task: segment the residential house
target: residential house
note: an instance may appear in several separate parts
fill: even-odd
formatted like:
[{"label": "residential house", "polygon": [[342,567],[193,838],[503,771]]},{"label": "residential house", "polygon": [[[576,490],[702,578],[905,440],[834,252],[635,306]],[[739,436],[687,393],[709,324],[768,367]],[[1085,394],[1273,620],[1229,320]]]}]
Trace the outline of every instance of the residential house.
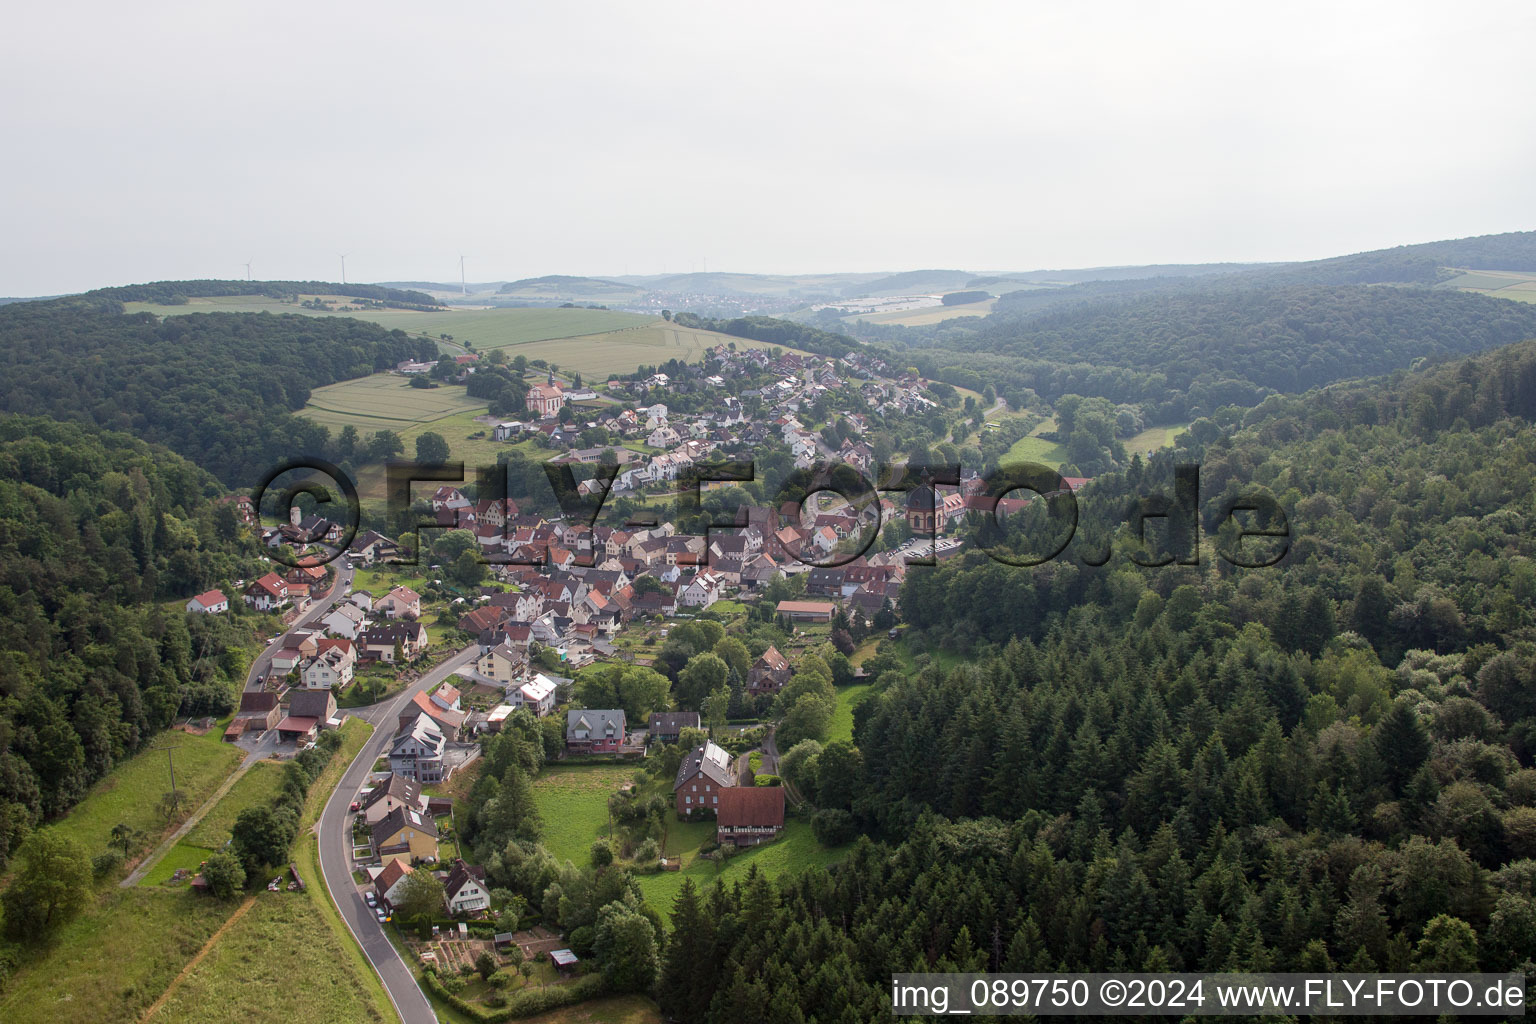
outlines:
[{"label": "residential house", "polygon": [[407,859],[397,857],[389,861],[373,878],[373,890],[385,910],[392,912],[396,904],[402,897],[405,880],[413,871]]},{"label": "residential house", "polygon": [[457,688],[445,682],[438,686],[430,695],[431,702],[441,709],[448,711],[461,711],[461,694]]},{"label": "residential house", "polygon": [[290,600],[288,584],[275,573],[268,573],[247,586],[244,595],[245,602],[257,611],[271,611],[288,604]]},{"label": "residential house", "polygon": [[398,775],[391,774],[388,779],[376,785],[360,802],[360,811],[369,826],[373,826],[393,812],[402,807],[426,813],[428,801],[416,782]]},{"label": "residential house", "polygon": [[443,708],[425,694],[417,693],[398,716],[397,732],[407,731],[421,717],[428,717],[449,742],[456,742],[468,716],[465,712],[454,709]]},{"label": "residential house", "polygon": [[621,709],[582,709],[567,711],[566,744],[568,752],[581,754],[588,753],[617,752],[624,743],[626,731],[625,712]]},{"label": "residential house", "polygon": [[545,717],[554,710],[558,685],[554,680],[542,674],[536,674],[532,680],[507,687],[507,700],[515,706],[527,708],[539,717]]},{"label": "residential house", "polygon": [[698,574],[685,585],[681,586],[677,593],[677,604],[684,606],[698,608],[708,608],[722,597],[723,581],[717,573],[707,570]]},{"label": "residential house", "polygon": [[785,792],[782,786],[742,786],[728,788],[720,792],[717,813],[717,840],[720,845],[751,846],[772,840],[782,831],[785,821]]},{"label": "residential house", "polygon": [[302,684],[308,689],[324,689],[340,691],[350,684],[353,678],[356,655],[354,647],[349,640],[325,638],[318,641],[316,655],[300,668]]},{"label": "residential house", "polygon": [[195,596],[187,602],[186,609],[187,613],[219,614],[227,612],[229,607],[227,598],[221,590],[213,589]]},{"label": "residential house", "polygon": [[337,604],[320,621],[320,625],[329,633],[348,640],[356,639],[366,618],[366,612],[357,604],[348,601]]},{"label": "residential house", "polygon": [[403,860],[410,862],[435,862],[438,854],[438,835],[434,820],[424,813],[410,808],[401,807],[388,814],[372,827],[370,839],[374,856],[387,868],[392,861]]},{"label": "residential house", "polygon": [[395,622],[375,626],[363,631],[358,640],[361,657],[392,664],[395,660],[395,650],[398,643],[404,661],[409,662],[417,657],[427,649],[428,639],[426,627],[418,622]]},{"label": "residential house", "polygon": [[754,663],[748,672],[747,685],[749,693],[753,696],[778,693],[789,681],[792,675],[792,667],[787,658],[778,651],[776,647],[770,646]]},{"label": "residential house", "polygon": [[392,773],[419,784],[432,784],[444,781],[449,771],[445,763],[447,740],[442,731],[430,716],[418,715],[408,728],[393,740],[388,754]]},{"label": "residential house", "polygon": [[687,818],[701,812],[714,812],[718,810],[720,791],[736,785],[730,754],[710,740],[690,752],[680,764],[674,785],[675,806],[678,817]]},{"label": "residential house", "polygon": [[513,682],[521,673],[526,662],[526,654],[503,641],[481,654],[475,663],[475,670],[478,675],[494,683],[500,684],[510,692]]},{"label": "residential house", "polygon": [[681,712],[652,712],[647,719],[647,732],[650,739],[668,743],[677,743],[683,728],[701,728],[701,718],[699,712],[683,711]]},{"label": "residential house", "polygon": [[374,604],[374,610],[391,619],[419,619],[421,614],[421,597],[413,590],[404,586],[397,586]]},{"label": "residential house", "polygon": [[456,858],[444,884],[444,899],[449,914],[455,916],[471,914],[489,910],[490,898],[484,867],[467,864],[464,860]]}]

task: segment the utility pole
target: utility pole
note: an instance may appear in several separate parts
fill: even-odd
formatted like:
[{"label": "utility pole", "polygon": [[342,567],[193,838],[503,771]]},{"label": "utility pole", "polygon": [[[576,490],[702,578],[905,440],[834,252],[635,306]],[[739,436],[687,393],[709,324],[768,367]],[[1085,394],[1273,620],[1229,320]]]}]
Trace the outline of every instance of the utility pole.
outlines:
[{"label": "utility pole", "polygon": [[174,771],[174,751],[178,749],[178,745],[173,744],[162,747],[155,747],[149,749],[163,749],[167,752],[171,786],[172,815],[179,807],[179,798],[176,785]]}]

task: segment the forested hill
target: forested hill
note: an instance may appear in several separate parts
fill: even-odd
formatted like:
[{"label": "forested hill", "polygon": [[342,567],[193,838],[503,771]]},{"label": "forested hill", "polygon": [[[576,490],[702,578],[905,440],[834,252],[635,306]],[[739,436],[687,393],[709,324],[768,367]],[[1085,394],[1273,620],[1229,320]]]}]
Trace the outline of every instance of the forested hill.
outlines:
[{"label": "forested hill", "polygon": [[1136,496],[1166,491],[1173,460],[1200,461],[1206,525],[1224,493],[1262,484],[1290,515],[1293,552],[1275,568],[1236,570],[1217,559],[1207,536],[1202,567],[1138,568],[1119,555],[1099,570],[1083,566],[1077,547],[1032,570],[1002,565],[975,551],[908,575],[902,591],[907,669],[892,650],[864,661],[874,685],[853,710],[855,743],[786,751],[780,770],[815,803],[818,835],[881,837],[826,873],[698,896],[686,888],[674,912],[663,1004],[682,1021],[767,1020],[750,1007],[784,1000],[823,1020],[868,1019],[891,972],[904,971],[1536,970],[1536,542],[1536,342],[1381,381],[1352,383],[1195,423],[1182,450],[1095,480],[1080,496],[1089,531]]},{"label": "forested hill", "polygon": [[1536,336],[1536,306],[1456,291],[1403,287],[1333,286],[1288,286],[1275,288],[1194,288],[1015,316],[1000,314],[946,331],[939,351],[912,350],[920,365],[937,374],[950,364],[990,377],[1004,395],[1011,388],[1029,388],[1051,401],[1065,393],[1100,395],[1115,401],[1162,404],[1170,420],[1229,404],[1253,405],[1271,391],[1295,393],[1347,378],[1378,375],[1406,368],[1419,358],[1437,359],[1480,351]]},{"label": "forested hill", "polygon": [[67,809],[98,779],[181,713],[218,714],[228,710],[248,657],[237,648],[251,641],[238,600],[233,616],[185,616],[179,607],[166,612],[155,601],[186,596],[246,575],[257,565],[254,541],[240,539],[232,508],[216,509],[207,496],[219,489],[211,476],[172,453],[127,436],[39,418],[0,416],[0,866],[20,832]]},{"label": "forested hill", "polygon": [[176,305],[193,298],[247,295],[288,298],[301,294],[346,296],[406,307],[438,307],[437,301],[425,292],[369,284],[339,284],[330,282],[194,280],[156,282],[96,289],[81,295],[80,299],[125,302],[135,301]]},{"label": "forested hill", "polygon": [[291,413],[305,405],[313,388],[385,369],[407,358],[436,358],[435,343],[355,319],[243,313],[196,314],[159,319],[149,314],[124,314],[117,302],[65,299],[0,307],[0,411],[41,415],[130,432],[147,441],[161,443],[212,471],[228,485],[247,485],[282,458],[325,450],[326,430]]}]

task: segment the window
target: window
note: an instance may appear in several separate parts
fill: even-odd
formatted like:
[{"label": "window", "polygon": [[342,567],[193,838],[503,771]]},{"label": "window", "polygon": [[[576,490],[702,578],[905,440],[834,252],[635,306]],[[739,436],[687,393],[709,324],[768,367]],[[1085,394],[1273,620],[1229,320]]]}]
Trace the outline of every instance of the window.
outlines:
[{"label": "window", "polygon": [[685,804],[691,804],[691,796],[685,796]]},{"label": "window", "polygon": [[712,801],[714,804],[718,804],[718,796],[712,797]]}]

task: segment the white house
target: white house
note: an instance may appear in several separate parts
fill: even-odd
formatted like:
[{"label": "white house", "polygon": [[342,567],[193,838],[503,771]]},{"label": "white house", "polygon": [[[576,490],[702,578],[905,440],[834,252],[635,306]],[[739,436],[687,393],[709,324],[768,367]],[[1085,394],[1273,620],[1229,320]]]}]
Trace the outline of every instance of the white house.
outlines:
[{"label": "white house", "polygon": [[354,657],[350,657],[339,648],[332,647],[319,654],[304,664],[300,673],[303,686],[307,689],[331,690],[340,691],[350,684],[353,678]]},{"label": "white house", "polygon": [[723,581],[720,576],[713,571],[707,570],[699,573],[677,592],[677,601],[679,605],[701,608],[707,608],[720,599]]},{"label": "white house", "polygon": [[444,898],[448,911],[452,915],[470,914],[490,909],[490,897],[485,881],[483,867],[467,865],[462,859],[456,859],[444,885]]},{"label": "white house", "polygon": [[366,617],[365,612],[361,607],[348,601],[337,605],[322,619],[320,624],[330,634],[349,640],[355,639],[362,628]]},{"label": "white house", "polygon": [[404,779],[421,784],[437,783],[446,780],[443,755],[446,747],[446,738],[429,715],[418,715],[408,730],[395,738],[389,753],[391,771]]},{"label": "white house", "polygon": [[494,427],[493,436],[495,441],[508,441],[525,429],[525,424],[519,421],[500,422]]},{"label": "white house", "polygon": [[531,681],[507,686],[507,698],[509,703],[515,706],[527,708],[539,717],[547,716],[554,710],[556,696],[557,682],[542,674],[536,674]]},{"label": "white house", "polygon": [[186,606],[186,612],[191,613],[220,614],[228,611],[228,598],[219,590],[215,589],[200,594],[189,600]]}]

